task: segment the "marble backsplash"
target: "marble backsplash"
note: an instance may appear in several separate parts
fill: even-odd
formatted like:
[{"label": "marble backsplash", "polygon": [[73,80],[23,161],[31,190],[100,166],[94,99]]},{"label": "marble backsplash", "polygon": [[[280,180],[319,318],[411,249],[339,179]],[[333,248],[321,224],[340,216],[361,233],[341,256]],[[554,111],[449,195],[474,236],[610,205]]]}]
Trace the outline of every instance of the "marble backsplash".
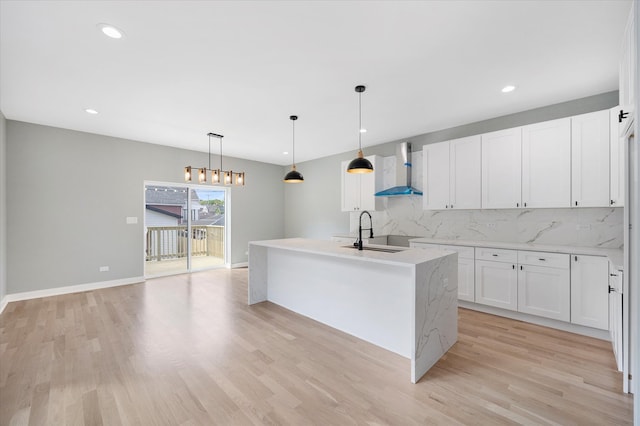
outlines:
[{"label": "marble backsplash", "polygon": [[[472,240],[578,246],[583,247],[618,248],[623,247],[623,208],[598,208],[524,209],[515,209],[428,211],[422,209],[422,196],[384,198],[384,210],[372,212],[374,232],[379,235],[405,235],[444,239]],[[413,185],[422,190],[422,152],[415,152],[413,156]],[[395,179],[394,156],[384,158],[385,187],[393,186]],[[353,211],[350,215],[350,232],[357,232],[359,213]]]}]

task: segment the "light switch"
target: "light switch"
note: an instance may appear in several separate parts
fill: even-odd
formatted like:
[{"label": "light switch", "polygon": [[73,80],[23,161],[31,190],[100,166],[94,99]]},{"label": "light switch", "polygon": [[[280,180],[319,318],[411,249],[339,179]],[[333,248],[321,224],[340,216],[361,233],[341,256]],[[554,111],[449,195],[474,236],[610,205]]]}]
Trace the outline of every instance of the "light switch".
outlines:
[{"label": "light switch", "polygon": [[138,218],[136,217],[127,217],[126,219],[126,223],[129,224],[137,224],[138,222]]}]

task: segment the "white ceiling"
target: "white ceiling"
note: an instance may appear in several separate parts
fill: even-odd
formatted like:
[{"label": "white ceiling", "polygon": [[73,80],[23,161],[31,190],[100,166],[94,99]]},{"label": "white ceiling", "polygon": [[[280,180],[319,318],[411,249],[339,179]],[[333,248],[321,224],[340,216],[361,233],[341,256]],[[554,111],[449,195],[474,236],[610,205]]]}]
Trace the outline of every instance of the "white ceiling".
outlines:
[{"label": "white ceiling", "polygon": [[[296,114],[296,160],[300,162],[358,148],[358,97],[353,88],[359,83],[368,86],[363,96],[363,147],[617,89],[617,63],[630,0],[578,1],[119,1],[1,1],[0,6],[0,107],[7,118],[207,152],[207,131],[224,134],[224,154],[283,165],[290,163],[291,133],[290,114]],[[126,33],[120,41],[107,38],[98,30],[97,23],[110,23]],[[519,87],[508,95],[499,90],[509,83]],[[85,108],[98,109],[99,115],[87,115]]]}]

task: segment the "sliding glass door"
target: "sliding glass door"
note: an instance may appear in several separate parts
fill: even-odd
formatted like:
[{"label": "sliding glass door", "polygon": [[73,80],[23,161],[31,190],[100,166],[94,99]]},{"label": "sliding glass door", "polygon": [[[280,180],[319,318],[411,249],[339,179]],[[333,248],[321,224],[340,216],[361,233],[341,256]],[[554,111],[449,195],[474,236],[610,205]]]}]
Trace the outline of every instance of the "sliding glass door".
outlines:
[{"label": "sliding glass door", "polygon": [[227,235],[226,221],[227,189],[185,184],[181,185],[150,182],[145,184],[145,276],[149,277],[175,274],[218,267],[226,265],[226,251]]}]

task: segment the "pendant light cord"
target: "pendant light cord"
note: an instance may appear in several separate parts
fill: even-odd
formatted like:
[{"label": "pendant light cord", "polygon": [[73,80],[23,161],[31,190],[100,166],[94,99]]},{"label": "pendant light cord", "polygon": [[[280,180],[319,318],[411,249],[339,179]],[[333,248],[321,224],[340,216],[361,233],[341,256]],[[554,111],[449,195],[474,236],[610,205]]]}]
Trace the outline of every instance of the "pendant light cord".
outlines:
[{"label": "pendant light cord", "polygon": [[209,145],[208,156],[208,169],[211,170],[211,136],[209,133],[208,138]]},{"label": "pendant light cord", "polygon": [[359,137],[359,148],[360,152],[362,150],[361,146],[362,126],[361,122],[362,124],[361,104],[361,100],[362,92],[359,92],[359,127],[358,131]]},{"label": "pendant light cord", "polygon": [[292,164],[294,168],[295,166],[295,120],[292,120]]}]

